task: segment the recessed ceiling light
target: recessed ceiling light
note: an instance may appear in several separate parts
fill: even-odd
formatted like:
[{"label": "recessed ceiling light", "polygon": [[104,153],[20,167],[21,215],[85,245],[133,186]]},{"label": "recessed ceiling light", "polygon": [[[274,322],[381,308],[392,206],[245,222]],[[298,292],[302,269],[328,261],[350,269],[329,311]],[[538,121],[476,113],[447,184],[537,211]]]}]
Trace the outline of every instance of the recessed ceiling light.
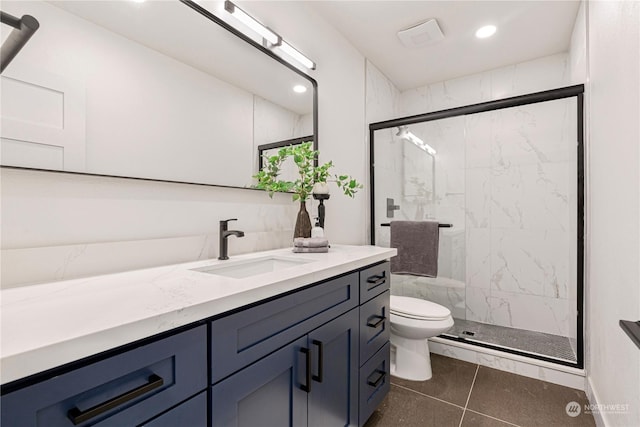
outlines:
[{"label": "recessed ceiling light", "polygon": [[307,88],[305,86],[301,85],[295,85],[293,88],[293,90],[297,93],[303,93],[307,91]]},{"label": "recessed ceiling light", "polygon": [[131,0],[135,3],[141,3],[145,2],[145,0]]},{"label": "recessed ceiling light", "polygon": [[496,26],[492,25],[487,25],[480,28],[476,31],[475,36],[478,38],[487,38],[491,36],[495,33],[497,29]]}]

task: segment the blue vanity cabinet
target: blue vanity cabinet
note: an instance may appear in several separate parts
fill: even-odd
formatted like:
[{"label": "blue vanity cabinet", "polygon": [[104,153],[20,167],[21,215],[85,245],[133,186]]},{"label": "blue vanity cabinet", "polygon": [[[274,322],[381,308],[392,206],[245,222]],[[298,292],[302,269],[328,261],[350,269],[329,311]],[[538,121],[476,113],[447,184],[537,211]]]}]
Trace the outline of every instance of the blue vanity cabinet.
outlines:
[{"label": "blue vanity cabinet", "polygon": [[306,336],[298,339],[217,384],[213,385],[211,395],[212,419],[212,427],[248,427],[261,426],[265,427],[304,426],[307,422],[307,392],[303,389],[308,379],[305,370],[309,356]]},{"label": "blue vanity cabinet", "polygon": [[358,293],[359,279],[358,272],[353,272],[302,289],[215,320],[211,323],[211,359],[212,383],[215,383],[267,355],[286,344],[308,333],[319,326],[358,306]]},{"label": "blue vanity cabinet", "polygon": [[383,262],[360,271],[359,344],[360,351],[359,360],[359,426],[363,425],[388,393],[390,388],[390,283],[389,262]]},{"label": "blue vanity cabinet", "polygon": [[358,371],[357,355],[358,351],[358,309],[353,309],[223,380],[212,387],[212,427],[232,426],[247,427],[315,426],[319,427],[357,425]]},{"label": "blue vanity cabinet", "polygon": [[[207,386],[207,341],[206,326],[203,325],[141,346],[53,377],[2,396],[1,403],[1,426],[6,427],[37,427],[110,426],[117,427],[138,425],[206,390]],[[201,410],[195,418],[202,425],[206,425],[206,411]],[[154,427],[170,424],[157,422]]]},{"label": "blue vanity cabinet", "polygon": [[358,309],[353,309],[347,313],[311,332],[308,337],[308,345],[311,350],[312,359],[311,380],[311,387],[308,397],[308,425],[314,427],[357,425],[358,421],[358,409],[356,404],[358,397],[358,361],[357,356],[359,352]]}]

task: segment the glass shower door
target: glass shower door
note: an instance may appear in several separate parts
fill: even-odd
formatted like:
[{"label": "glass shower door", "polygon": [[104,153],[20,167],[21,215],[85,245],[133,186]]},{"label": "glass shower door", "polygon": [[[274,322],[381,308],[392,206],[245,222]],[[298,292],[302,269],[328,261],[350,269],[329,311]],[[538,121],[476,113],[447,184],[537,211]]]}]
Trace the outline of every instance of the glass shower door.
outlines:
[{"label": "glass shower door", "polygon": [[372,148],[374,172],[374,212],[373,237],[377,245],[389,247],[390,222],[394,220],[434,220],[452,227],[439,229],[438,276],[434,278],[392,274],[392,294],[422,298],[450,308],[456,324],[446,335],[570,365],[578,362],[578,337],[577,306],[582,287],[578,275],[578,252],[581,242],[578,195],[581,190],[578,166],[581,144],[578,140],[578,98],[573,96],[445,118],[431,119],[419,123],[396,121],[398,126],[374,130]]}]

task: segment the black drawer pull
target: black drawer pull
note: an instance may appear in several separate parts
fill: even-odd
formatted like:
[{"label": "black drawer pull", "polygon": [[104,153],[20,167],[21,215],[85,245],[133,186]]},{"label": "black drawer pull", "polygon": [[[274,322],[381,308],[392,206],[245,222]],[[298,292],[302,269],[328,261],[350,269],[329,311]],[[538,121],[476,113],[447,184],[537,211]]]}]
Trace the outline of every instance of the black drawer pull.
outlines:
[{"label": "black drawer pull", "polygon": [[378,319],[375,321],[367,320],[366,324],[368,327],[377,328],[381,325],[382,325],[386,318],[385,316],[375,315],[369,318],[372,319]]},{"label": "black drawer pull", "polygon": [[386,280],[385,274],[380,275],[375,275],[370,277],[366,279],[367,283],[373,284],[373,287],[383,284]]},{"label": "black drawer pull", "polygon": [[317,340],[313,340],[311,344],[318,346],[318,375],[312,375],[312,379],[320,383],[322,383],[323,379],[323,344],[321,341]]},{"label": "black drawer pull", "polygon": [[148,382],[145,384],[136,388],[90,408],[84,411],[80,411],[77,407],[70,409],[67,414],[69,418],[75,426],[114,408],[132,400],[164,385],[164,381],[160,376],[153,374],[148,377]]},{"label": "black drawer pull", "polygon": [[305,364],[306,373],[305,374],[306,384],[301,384],[300,387],[304,392],[310,393],[311,389],[311,351],[307,348],[300,348],[300,352],[302,352],[305,356],[306,361]]},{"label": "black drawer pull", "polygon": [[[373,387],[378,387],[382,381],[383,381],[386,376],[386,371],[376,370],[367,380],[367,384]],[[378,377],[374,380],[373,381],[370,379],[373,374],[378,374]]]}]

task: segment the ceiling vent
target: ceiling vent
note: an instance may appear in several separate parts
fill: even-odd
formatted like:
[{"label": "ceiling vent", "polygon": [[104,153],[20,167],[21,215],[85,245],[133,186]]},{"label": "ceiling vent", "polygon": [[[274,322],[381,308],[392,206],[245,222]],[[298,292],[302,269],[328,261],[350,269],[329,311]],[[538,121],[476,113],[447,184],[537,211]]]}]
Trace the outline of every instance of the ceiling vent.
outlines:
[{"label": "ceiling vent", "polygon": [[435,19],[429,19],[429,20],[398,32],[398,37],[405,46],[411,48],[418,48],[430,45],[438,42],[444,39],[444,35]]}]

